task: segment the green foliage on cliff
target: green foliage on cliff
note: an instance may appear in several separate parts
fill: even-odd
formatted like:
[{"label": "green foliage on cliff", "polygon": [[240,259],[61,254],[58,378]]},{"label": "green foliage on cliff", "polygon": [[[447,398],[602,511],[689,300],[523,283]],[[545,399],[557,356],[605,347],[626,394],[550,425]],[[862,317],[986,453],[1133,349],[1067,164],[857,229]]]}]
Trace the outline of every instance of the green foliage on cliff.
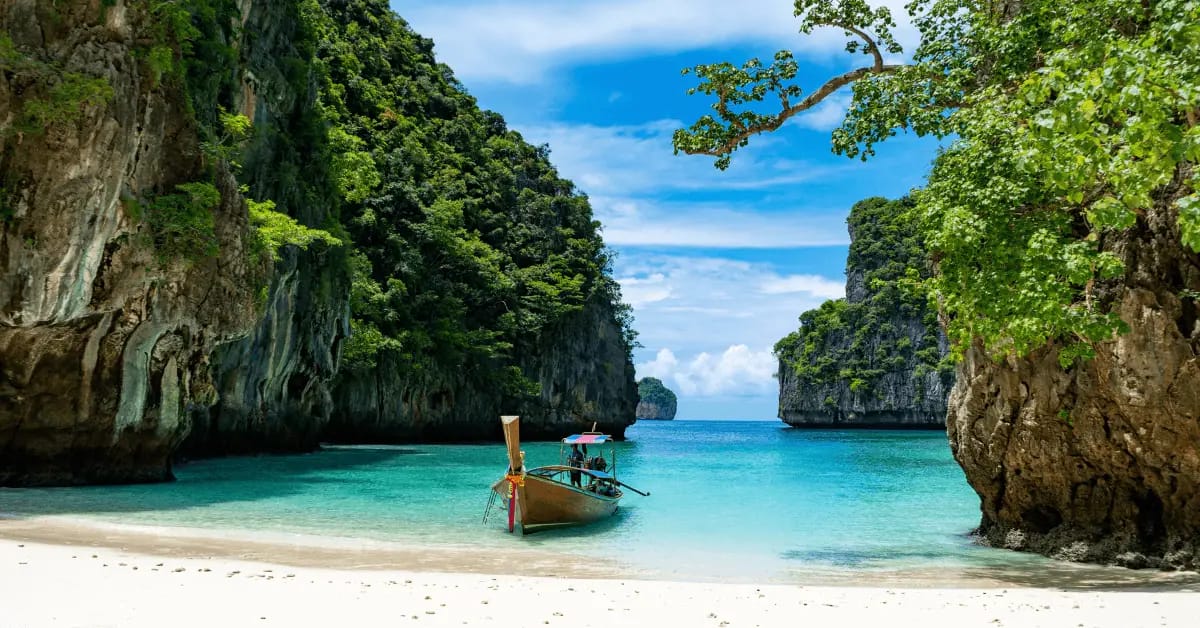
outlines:
[{"label": "green foliage on cliff", "polygon": [[340,246],[342,242],[327,231],[304,226],[291,217],[275,210],[276,204],[272,201],[257,202],[247,199],[248,213],[253,232],[256,249],[271,256],[277,262],[280,258],[279,250],[286,245],[296,246],[302,249],[307,249],[309,245],[315,242],[322,242],[328,246]]},{"label": "green foliage on cliff", "polygon": [[172,0],[150,0],[147,5],[150,34],[153,38],[144,55],[152,74],[153,84],[165,76],[184,82],[190,104],[203,132],[210,132],[218,127],[219,112],[229,106],[232,96],[239,87],[237,68],[240,60],[234,42],[238,41],[238,26],[241,22],[241,13],[236,0],[194,0],[187,2]]},{"label": "green foliage on cliff", "polygon": [[40,132],[52,126],[72,122],[80,118],[85,107],[100,105],[112,98],[114,92],[106,79],[91,77],[77,73],[64,73],[56,83],[49,87],[44,97],[26,101],[17,127],[28,133]]},{"label": "green foliage on cliff", "polygon": [[204,257],[211,257],[217,253],[219,242],[216,235],[213,212],[221,202],[221,194],[214,185],[205,181],[177,185],[175,193],[157,195],[144,204],[139,204],[132,213],[139,216],[144,216],[150,229],[151,238],[160,261],[165,263],[176,259],[192,262]]},{"label": "green foliage on cliff", "polygon": [[[228,168],[243,184],[239,192],[269,200],[246,199],[252,253],[280,260],[279,249],[287,244],[306,248],[315,241],[338,247],[343,242],[328,231],[305,225],[287,212],[298,213],[306,203],[319,205],[312,214],[336,215],[337,204],[326,168],[322,164],[326,144],[324,120],[308,112],[304,98],[309,93],[316,33],[306,29],[299,8],[288,2],[276,6],[279,22],[297,26],[292,42],[296,55],[271,61],[292,73],[290,87],[300,106],[259,130],[246,115],[230,111],[243,91],[234,68],[256,60],[240,59],[235,44],[240,36],[241,11],[233,0],[205,0],[183,3],[167,0],[152,0],[147,6],[152,44],[143,52],[154,87],[165,80],[184,91],[200,137],[199,149],[204,165],[203,182],[178,185],[179,191],[203,189],[216,196],[212,202],[198,203],[195,195],[165,194],[154,196],[145,204],[132,206],[136,214],[147,217],[160,260],[176,258],[190,261],[217,253],[212,211],[221,200],[213,181],[219,168]],[[271,172],[260,171],[263,163],[271,164]]]},{"label": "green foliage on cliff", "polygon": [[317,32],[323,113],[329,125],[331,172],[344,205],[342,217],[356,250],[352,263],[353,335],[345,347],[346,366],[361,369],[375,366],[381,353],[388,352],[415,378],[463,378],[502,389],[515,396],[537,392],[518,367],[523,356],[537,356],[543,343],[568,331],[563,327],[589,303],[607,303],[625,325],[625,343],[633,343],[628,308],[620,304],[618,286],[610,275],[611,259],[602,242],[587,199],[555,172],[545,147],[530,146],[495,113],[480,110],[446,66],[435,61],[432,42],[416,34],[380,0],[305,2],[305,14]]},{"label": "green foliage on cliff", "polygon": [[[861,201],[852,208],[848,220],[853,239],[849,249],[847,273],[853,276],[861,273],[866,294],[859,300],[838,299],[825,302],[818,308],[800,315],[801,328],[782,339],[775,345],[775,352],[783,364],[790,365],[801,380],[813,386],[845,381],[853,393],[870,394],[879,376],[913,366],[915,378],[938,368],[942,358],[938,345],[936,314],[924,296],[914,288],[915,282],[929,277],[930,265],[921,240],[910,218],[915,203],[908,198],[893,201],[877,197]],[[907,321],[921,321],[924,333],[915,341],[895,325]]]},{"label": "green foliage on cliff", "polygon": [[74,123],[80,119],[87,108],[100,105],[113,98],[113,89],[107,80],[77,72],[66,72],[60,65],[40,60],[21,52],[8,34],[0,34],[0,72],[11,75],[28,84],[20,91],[26,91],[19,112],[9,123],[16,132],[23,134],[40,134],[52,126]]},{"label": "green foliage on cliff", "polygon": [[[795,62],[786,50],[768,67],[754,60],[740,69],[728,64],[697,66],[698,91],[716,96],[715,112],[675,135],[677,151],[717,155],[719,167],[754,134],[772,130],[842,85],[853,84],[853,100],[843,125],[833,133],[835,151],[851,156],[872,154],[874,145],[901,130],[956,139],[936,160],[926,188],[915,196],[920,227],[940,271],[927,284],[949,320],[948,332],[959,351],[977,337],[994,354],[1023,354],[1052,340],[1064,341],[1063,363],[1092,354],[1092,345],[1125,328],[1095,288],[1127,271],[1104,242],[1140,226],[1155,203],[1173,204],[1184,246],[1200,251],[1200,201],[1197,197],[1200,153],[1200,3],[1193,0],[1033,0],[981,3],[958,0],[914,0],[907,7],[922,38],[908,65],[888,65],[882,55],[902,52],[890,33],[893,21],[887,8],[873,9],[863,0],[801,0],[794,3],[804,33],[824,25],[839,28],[850,38],[849,52],[867,55],[867,65],[832,79],[805,100],[791,80],[796,76]],[[766,115],[753,109],[766,97],[779,98],[780,113]]]},{"label": "green foliage on cliff", "polygon": [[253,130],[253,126],[249,118],[243,115],[226,112],[223,108],[218,108],[219,131],[213,130],[208,130],[206,138],[202,139],[200,146],[201,152],[210,163],[225,162],[236,172],[241,167],[240,160],[247,141],[250,137]]},{"label": "green foliage on cliff", "polygon": [[638,387],[639,397],[641,401],[653,403],[662,408],[669,408],[673,411],[677,404],[677,397],[675,393],[665,386],[661,380],[653,377],[646,377],[638,381]]},{"label": "green foliage on cliff", "polygon": [[[382,0],[305,0],[271,6],[272,25],[295,23],[295,32],[256,35],[287,38],[294,52],[268,60],[240,57],[242,17],[233,0],[180,3],[161,0],[148,5],[156,39],[143,53],[147,82],[182,88],[188,96],[201,140],[202,177],[228,165],[250,197],[271,200],[249,203],[250,219],[259,250],[273,252],[284,244],[344,244],[351,285],[352,336],[343,345],[344,368],[351,373],[377,367],[385,353],[409,375],[423,381],[464,379],[518,396],[537,393],[537,387],[521,373],[557,335],[569,334],[572,317],[589,305],[609,309],[622,328],[627,354],[635,341],[629,308],[624,305],[587,199],[549,165],[548,149],[529,145],[495,113],[481,111],[448,69],[434,60],[431,42],[414,33]],[[267,126],[240,115],[243,87],[229,67],[270,65],[257,80],[283,80],[300,104],[306,94],[317,94],[317,103],[271,117]],[[192,233],[193,204],[175,193],[154,195],[156,231],[168,250],[191,256],[203,247],[183,247],[175,232]]]}]

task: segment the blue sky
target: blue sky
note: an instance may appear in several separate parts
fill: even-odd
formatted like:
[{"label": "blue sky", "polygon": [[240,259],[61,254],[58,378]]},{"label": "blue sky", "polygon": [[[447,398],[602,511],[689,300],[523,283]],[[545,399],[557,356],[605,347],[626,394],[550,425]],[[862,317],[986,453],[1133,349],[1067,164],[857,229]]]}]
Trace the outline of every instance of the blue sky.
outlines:
[{"label": "blue sky", "polygon": [[[933,140],[901,135],[889,141],[866,163],[831,154],[829,135],[844,113],[849,94],[841,92],[738,153],[729,171],[716,171],[710,158],[672,155],[670,134],[708,111],[709,100],[685,94],[696,79],[680,75],[681,68],[725,60],[738,63],[752,57],[768,59],[780,48],[793,49],[801,63],[800,85],[809,91],[836,74],[865,63],[865,57],[845,53],[843,34],[832,28],[801,36],[789,0],[391,0],[392,7],[420,33],[435,40],[435,51],[484,107],[498,112],[532,144],[548,143],[558,171],[589,195],[607,243],[619,253],[615,269],[627,302],[633,304],[642,347],[635,355],[639,376],[658,376],[680,396],[678,418],[770,419],[776,416],[777,388],[772,344],[797,327],[799,314],[843,293],[847,243],[845,218],[853,202],[874,195],[897,197],[920,185],[938,146]],[[898,38],[910,46],[914,37],[896,1],[888,0],[899,21]]]}]

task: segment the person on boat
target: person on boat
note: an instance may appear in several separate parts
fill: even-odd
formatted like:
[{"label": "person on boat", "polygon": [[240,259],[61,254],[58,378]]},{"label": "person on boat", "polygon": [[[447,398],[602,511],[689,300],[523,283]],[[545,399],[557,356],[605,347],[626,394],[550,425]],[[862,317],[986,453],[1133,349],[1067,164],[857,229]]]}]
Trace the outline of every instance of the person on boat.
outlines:
[{"label": "person on boat", "polygon": [[572,444],[572,449],[568,457],[568,463],[571,468],[570,473],[571,484],[576,487],[582,488],[580,467],[582,468],[584,460],[584,455],[579,449],[578,444]]},{"label": "person on boat", "polygon": [[[602,453],[598,455],[587,459],[586,468],[603,473],[607,470],[607,462]],[[598,478],[592,478],[587,490],[603,495],[612,495],[606,490],[612,488],[608,483]]]}]

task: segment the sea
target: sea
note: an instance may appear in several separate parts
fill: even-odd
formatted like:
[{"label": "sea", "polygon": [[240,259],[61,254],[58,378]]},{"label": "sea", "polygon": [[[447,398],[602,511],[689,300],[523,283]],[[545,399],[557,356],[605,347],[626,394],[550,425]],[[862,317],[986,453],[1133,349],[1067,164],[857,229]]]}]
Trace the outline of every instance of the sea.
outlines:
[{"label": "sea", "polygon": [[[952,458],[944,431],[794,429],[777,422],[676,420],[637,422],[615,446],[618,479],[650,495],[626,494],[615,517],[601,523],[550,530],[524,536],[508,534],[504,510],[495,508],[484,522],[491,484],[501,476],[507,463],[502,444],[371,446],[328,446],[315,453],[209,459],[178,465],[176,482],[140,485],[0,490],[0,517],[47,516],[106,525],[285,538],[319,538],[488,552],[539,550],[572,562],[614,564],[635,577],[696,581],[861,584],[998,584],[1077,587],[1154,585],[1156,572],[1078,565],[980,545],[972,533],[979,522],[979,499]],[[524,443],[527,465],[557,464],[559,443]]]}]

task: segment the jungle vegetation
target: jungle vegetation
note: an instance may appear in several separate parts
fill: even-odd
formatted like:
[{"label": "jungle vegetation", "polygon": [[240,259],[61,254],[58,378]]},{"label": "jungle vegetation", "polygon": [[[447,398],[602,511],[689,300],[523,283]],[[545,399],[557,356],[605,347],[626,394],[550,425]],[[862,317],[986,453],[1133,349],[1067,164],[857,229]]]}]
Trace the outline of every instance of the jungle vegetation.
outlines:
[{"label": "jungle vegetation", "polygon": [[757,133],[769,132],[846,85],[853,91],[845,122],[833,132],[833,151],[852,157],[870,158],[877,144],[903,130],[948,139],[911,211],[938,271],[924,283],[947,320],[947,332],[958,353],[976,339],[994,355],[1021,355],[1055,340],[1063,344],[1058,359],[1065,366],[1094,355],[1094,345],[1127,329],[1097,287],[1126,273],[1123,261],[1104,244],[1137,226],[1157,202],[1170,207],[1184,247],[1200,252],[1200,169],[1200,54],[1200,3],[1193,0],[1035,0],[983,2],[972,0],[914,0],[905,7],[921,39],[914,50],[905,51],[894,36],[895,21],[887,7],[873,8],[864,0],[797,0],[794,8],[804,34],[822,26],[841,29],[849,39],[845,50],[867,62],[806,93],[794,82],[799,66],[790,51],[780,51],[771,62],[715,63],[684,70],[700,79],[693,92],[714,97],[713,111],[673,137],[677,152],[716,156],[719,169]]},{"label": "jungle vegetation", "polygon": [[481,110],[446,65],[436,62],[432,41],[417,34],[381,0],[305,2],[305,18],[314,28],[321,112],[327,126],[332,176],[340,197],[342,221],[352,243],[352,335],[346,347],[344,365],[352,371],[374,367],[381,351],[394,352],[413,376],[452,372],[515,394],[536,394],[536,384],[524,377],[514,356],[536,354],[540,337],[557,332],[589,304],[603,303],[614,311],[622,327],[627,355],[635,342],[630,308],[621,303],[618,283],[611,277],[612,254],[605,248],[587,198],[551,166],[548,147],[530,145],[496,113]]},{"label": "jungle vegetation", "polygon": [[640,401],[652,403],[660,407],[665,409],[669,408],[672,415],[677,405],[677,395],[666,386],[660,379],[652,377],[646,377],[638,380],[638,389]]},{"label": "jungle vegetation", "polygon": [[[791,366],[802,383],[814,387],[843,381],[853,393],[870,394],[880,376],[912,367],[912,376],[918,378],[933,370],[945,370],[939,345],[936,310],[916,287],[918,282],[930,276],[931,264],[920,237],[912,223],[905,218],[915,205],[911,198],[892,200],[876,197],[857,202],[849,213],[848,224],[852,237],[846,271],[863,289],[844,298],[826,301],[821,306],[800,315],[801,327],[775,344],[775,353],[783,364]],[[921,333],[914,338],[909,329],[912,320],[920,324]]]},{"label": "jungle vegetation", "polygon": [[275,24],[289,24],[290,54],[277,59],[240,59],[242,63],[269,65],[270,78],[283,80],[302,105],[264,127],[232,111],[242,88],[235,73],[222,70],[239,64],[242,15],[234,0],[207,0],[191,3],[152,0],[148,9],[154,35],[141,54],[150,82],[182,85],[200,132],[206,170],[200,181],[165,190],[141,205],[162,252],[189,256],[212,255],[213,166],[229,167],[244,187],[256,251],[278,261],[282,247],[320,244],[332,251],[323,263],[342,264],[350,278],[351,336],[345,344],[342,369],[349,377],[377,366],[380,353],[391,352],[412,377],[451,372],[514,395],[535,394],[538,387],[521,373],[514,356],[535,353],[542,335],[554,333],[591,303],[609,308],[621,327],[627,356],[636,342],[631,313],[611,275],[612,253],[605,248],[587,198],[551,166],[548,147],[530,145],[496,113],[481,110],[446,65],[436,62],[432,41],[417,34],[381,0],[301,0],[277,5]]}]

